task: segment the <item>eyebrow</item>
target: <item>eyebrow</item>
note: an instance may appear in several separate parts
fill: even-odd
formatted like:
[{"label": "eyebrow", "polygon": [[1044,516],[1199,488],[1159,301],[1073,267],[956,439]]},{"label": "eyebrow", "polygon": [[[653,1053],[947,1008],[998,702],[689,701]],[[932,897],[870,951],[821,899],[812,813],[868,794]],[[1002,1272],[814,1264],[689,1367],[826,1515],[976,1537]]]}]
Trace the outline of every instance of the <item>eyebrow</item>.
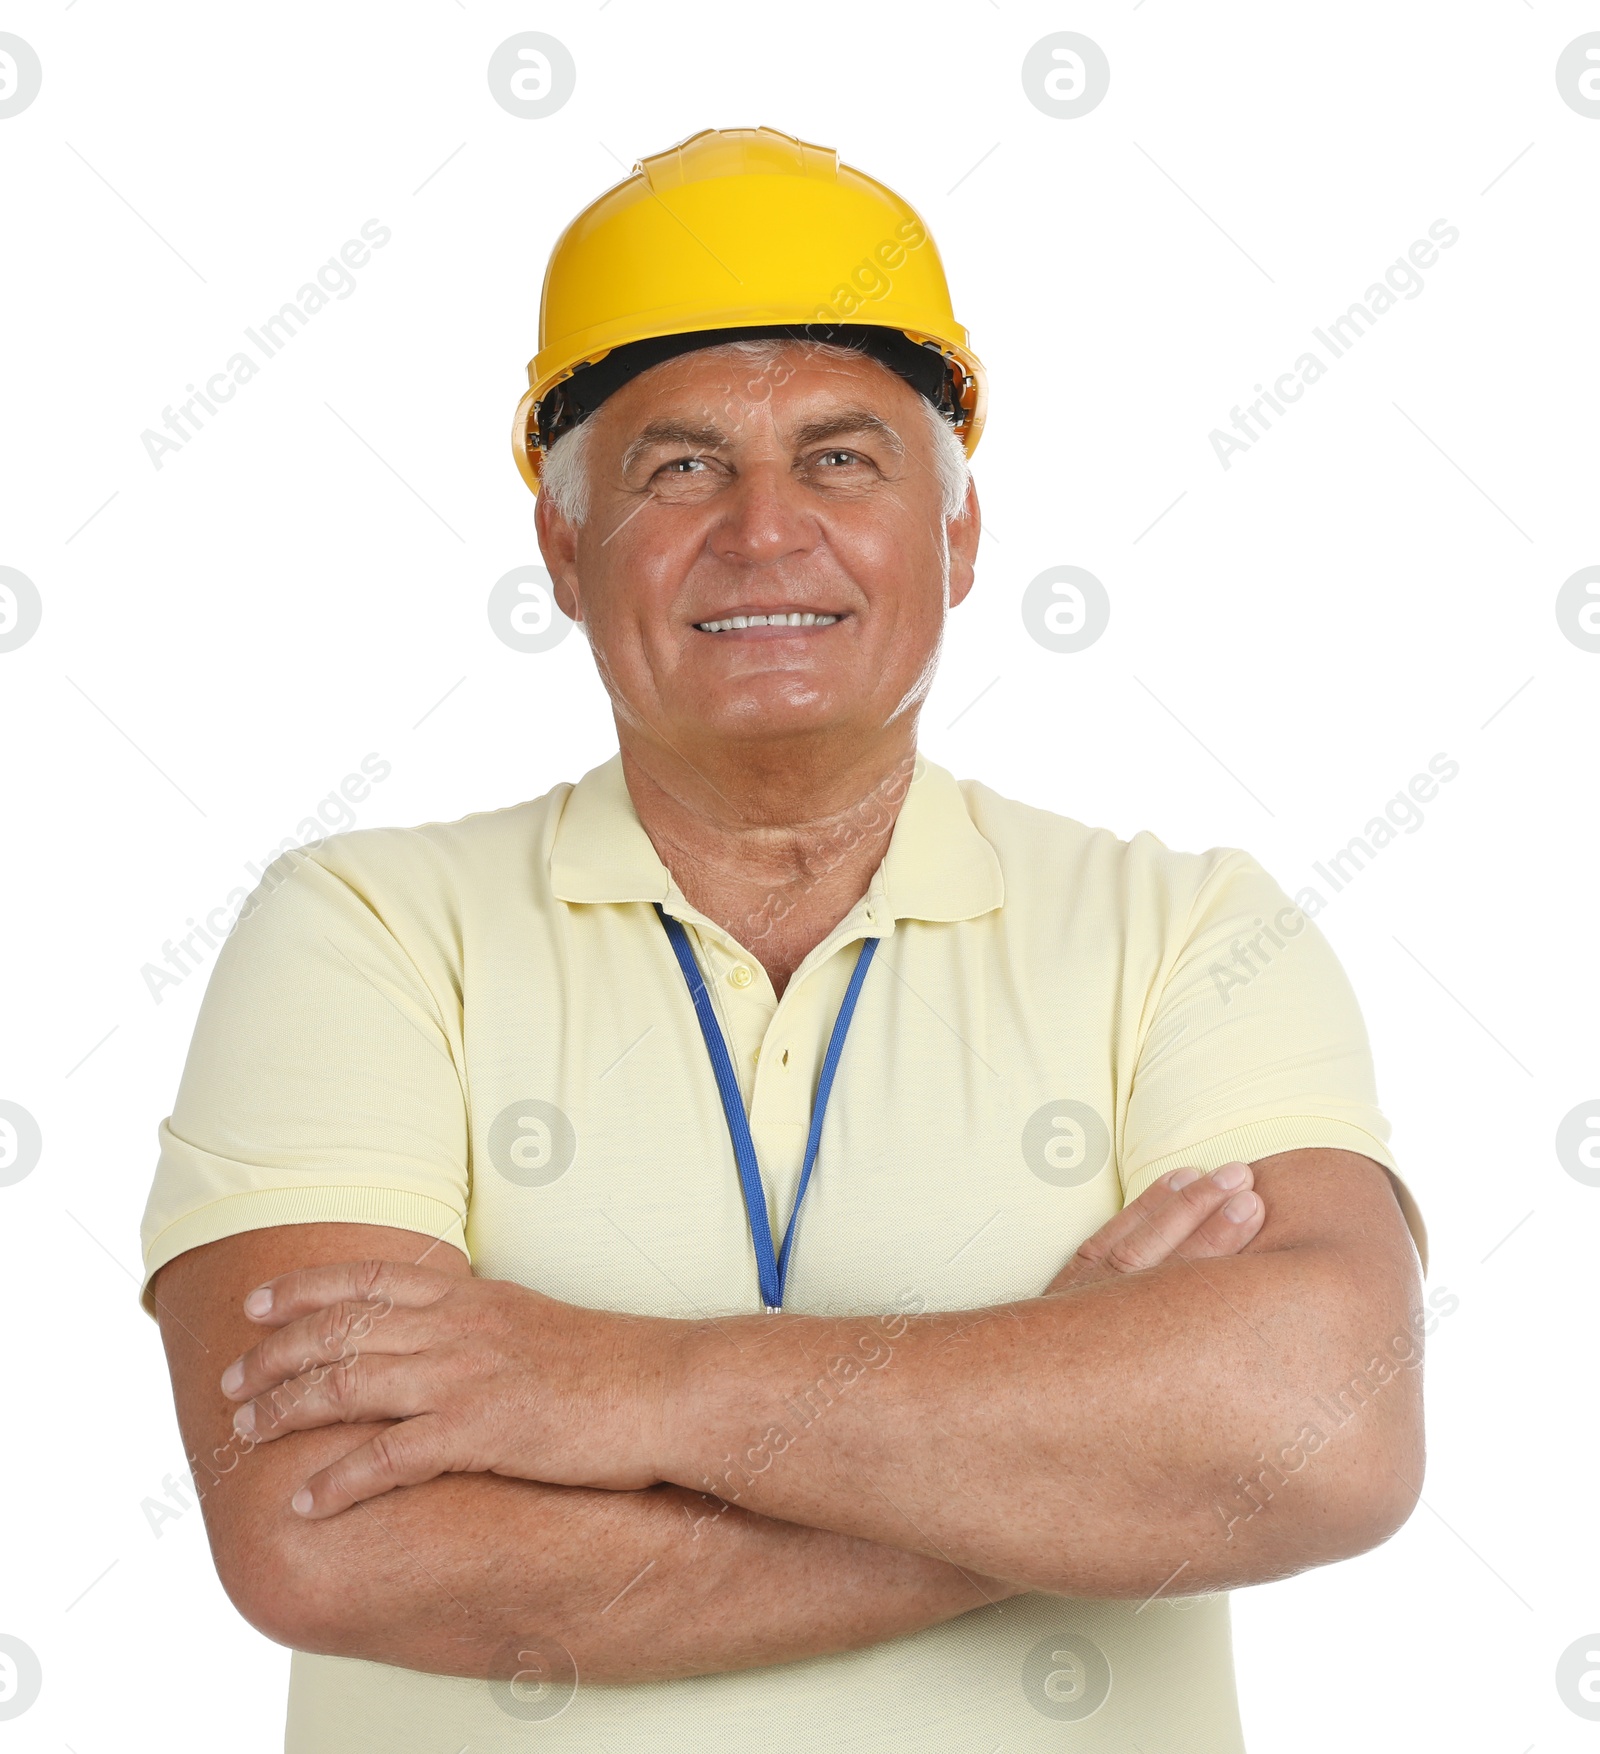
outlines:
[{"label": "eyebrow", "polygon": [[847,409],[800,425],[793,433],[793,442],[799,447],[852,434],[869,434],[882,440],[899,455],[903,455],[905,447],[898,433],[879,416],[866,409]]},{"label": "eyebrow", "polygon": [[[728,434],[714,424],[685,422],[668,418],[649,423],[628,446],[620,462],[624,474],[643,456],[654,447],[680,445],[701,453],[720,450],[730,442]],[[905,445],[893,427],[868,409],[850,408],[803,423],[791,435],[792,442],[799,448],[854,434],[869,434],[883,440],[897,455],[904,456]]]},{"label": "eyebrow", "polygon": [[716,450],[726,445],[728,436],[719,428],[708,423],[698,425],[676,420],[667,419],[650,422],[625,449],[621,466],[626,473],[644,452],[661,445],[682,445],[698,451]]}]

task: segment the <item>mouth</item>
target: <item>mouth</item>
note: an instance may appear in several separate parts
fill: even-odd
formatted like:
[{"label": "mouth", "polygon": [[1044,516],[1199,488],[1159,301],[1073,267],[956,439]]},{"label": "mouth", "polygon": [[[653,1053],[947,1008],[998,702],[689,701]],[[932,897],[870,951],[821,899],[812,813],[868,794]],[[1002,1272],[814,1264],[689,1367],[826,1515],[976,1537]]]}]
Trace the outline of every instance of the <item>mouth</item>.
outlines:
[{"label": "mouth", "polygon": [[774,609],[740,612],[726,617],[694,623],[696,629],[704,633],[720,635],[741,632],[756,632],[768,636],[812,631],[834,625],[844,617],[840,614],[790,609]]}]

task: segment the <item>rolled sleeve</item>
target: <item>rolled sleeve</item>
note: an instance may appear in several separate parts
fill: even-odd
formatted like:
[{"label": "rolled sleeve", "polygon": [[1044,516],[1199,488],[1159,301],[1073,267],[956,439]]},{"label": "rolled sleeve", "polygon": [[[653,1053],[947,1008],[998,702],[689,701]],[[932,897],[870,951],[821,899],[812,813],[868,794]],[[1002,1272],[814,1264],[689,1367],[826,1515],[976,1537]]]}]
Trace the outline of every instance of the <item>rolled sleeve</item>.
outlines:
[{"label": "rolled sleeve", "polygon": [[465,1251],[468,1169],[466,1102],[459,1064],[459,1026],[384,921],[373,901],[307,851],[287,854],[270,866],[219,953],[198,1017],[173,1112],[159,1127],[160,1155],[141,1230],[144,1270],[140,1301],[153,1314],[149,1283],[158,1268],[182,1252],[228,1235],[274,1225],[339,1221],[390,1225],[434,1235]]},{"label": "rolled sleeve", "polygon": [[1389,1171],[1425,1273],[1428,1241],[1421,1211],[1389,1147],[1390,1127],[1379,1106],[1369,1039],[1354,991],[1328,940],[1251,856],[1234,848],[1217,850],[1141,1043],[1123,1120],[1119,1164],[1125,1200],[1131,1201],[1168,1170],[1186,1163],[1204,1170],[1306,1147],[1340,1148],[1367,1156]]}]

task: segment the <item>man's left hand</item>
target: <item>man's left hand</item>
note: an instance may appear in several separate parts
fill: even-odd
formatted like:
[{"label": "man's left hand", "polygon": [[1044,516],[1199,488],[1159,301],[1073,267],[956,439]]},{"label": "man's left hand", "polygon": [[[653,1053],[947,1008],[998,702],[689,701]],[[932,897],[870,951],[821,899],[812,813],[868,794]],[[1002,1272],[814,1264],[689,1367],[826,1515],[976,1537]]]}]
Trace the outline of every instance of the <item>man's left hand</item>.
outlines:
[{"label": "man's left hand", "polygon": [[241,1405],[234,1422],[241,1435],[265,1443],[293,1431],[344,1423],[400,1420],[309,1480],[291,1502],[301,1516],[325,1517],[403,1485],[418,1484],[449,1471],[490,1472],[545,1482],[622,1490],[648,1487],[661,1479],[655,1465],[675,1334],[687,1324],[570,1305],[509,1281],[457,1277],[416,1265],[369,1260],[288,1273],[249,1294],[245,1313],[276,1330],[225,1371],[222,1391]]}]

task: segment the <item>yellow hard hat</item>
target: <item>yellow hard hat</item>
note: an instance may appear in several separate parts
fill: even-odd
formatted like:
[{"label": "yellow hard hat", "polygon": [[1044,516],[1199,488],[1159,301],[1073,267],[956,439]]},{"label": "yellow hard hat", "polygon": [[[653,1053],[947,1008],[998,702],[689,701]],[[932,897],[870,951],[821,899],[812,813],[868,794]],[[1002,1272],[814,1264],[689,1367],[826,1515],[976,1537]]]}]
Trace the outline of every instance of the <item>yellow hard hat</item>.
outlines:
[{"label": "yellow hard hat", "polygon": [[636,165],[632,174],[594,201],[568,225],[551,252],[541,299],[538,352],[528,366],[529,389],[517,407],[513,435],[514,461],[530,489],[537,492],[542,454],[557,437],[627,378],[676,353],[746,333],[861,344],[941,405],[970,457],[978,442],[986,411],[986,375],[953,311],[939,251],[915,209],[881,183],[839,162],[836,151],[764,127],[703,131]]}]

